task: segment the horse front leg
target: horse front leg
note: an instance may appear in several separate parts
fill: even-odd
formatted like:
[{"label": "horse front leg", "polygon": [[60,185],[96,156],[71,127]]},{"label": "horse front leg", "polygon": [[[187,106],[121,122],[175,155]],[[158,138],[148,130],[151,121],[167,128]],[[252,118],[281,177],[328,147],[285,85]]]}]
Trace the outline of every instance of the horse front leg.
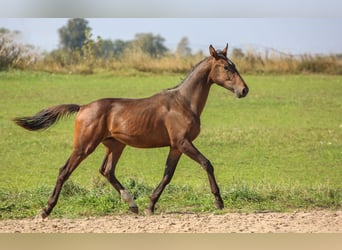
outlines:
[{"label": "horse front leg", "polygon": [[165,188],[170,182],[173,176],[178,162],[182,153],[177,149],[173,148],[170,148],[169,154],[167,159],[163,177],[160,183],[157,187],[153,192],[150,198],[150,203],[148,208],[146,211],[147,214],[151,215],[153,214],[155,209],[155,205],[159,199],[162,193]]},{"label": "horse front leg", "polygon": [[224,207],[224,203],[221,197],[219,188],[214,175],[214,169],[210,161],[205,157],[201,154],[201,153],[189,140],[183,139],[178,143],[178,147],[180,151],[195,161],[198,162],[207,173],[210,185],[211,191],[215,198],[215,207],[219,209],[223,209]]}]

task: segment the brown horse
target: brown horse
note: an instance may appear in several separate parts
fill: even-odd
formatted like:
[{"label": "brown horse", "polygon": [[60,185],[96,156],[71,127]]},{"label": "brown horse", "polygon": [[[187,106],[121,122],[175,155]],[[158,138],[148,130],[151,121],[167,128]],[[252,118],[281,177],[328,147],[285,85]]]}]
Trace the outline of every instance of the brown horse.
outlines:
[{"label": "brown horse", "polygon": [[43,219],[50,214],[57,202],[62,186],[79,164],[101,143],[106,147],[106,154],[99,171],[121,195],[122,199],[127,202],[131,211],[138,214],[138,208],[130,194],[125,189],[115,176],[115,167],[126,145],[142,148],[168,147],[170,148],[166,163],[164,175],[160,183],[151,195],[147,213],[154,214],[155,205],[164,189],[171,180],[178,162],[183,153],[201,165],[208,174],[211,190],[215,198],[215,206],[221,210],[224,206],[218,186],[215,179],[213,166],[208,159],[199,152],[192,142],[200,134],[200,117],[206,102],[211,85],[215,83],[235,93],[238,98],[245,97],[249,90],[233,63],[227,57],[228,44],[223,51],[217,51],[210,45],[210,56],[199,62],[182,82],[176,87],[162,91],[150,97],[141,99],[129,99],[113,98],[101,99],[82,106],[74,104],[59,105],[45,109],[30,117],[14,118],[15,123],[29,130],[37,130],[47,128],[64,116],[73,113],[78,113],[75,120],[74,141],[74,148],[67,162],[60,170],[54,190],[48,201],[47,207],[42,210]]}]

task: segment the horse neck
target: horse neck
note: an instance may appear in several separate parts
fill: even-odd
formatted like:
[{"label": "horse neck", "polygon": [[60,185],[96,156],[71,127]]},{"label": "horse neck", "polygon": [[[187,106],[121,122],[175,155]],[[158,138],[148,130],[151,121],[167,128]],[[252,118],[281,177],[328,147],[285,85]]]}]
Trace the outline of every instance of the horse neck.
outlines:
[{"label": "horse neck", "polygon": [[197,66],[194,69],[187,77],[179,87],[178,86],[179,94],[188,102],[193,113],[200,116],[203,110],[206,103],[210,88],[212,84],[209,80],[209,75],[211,68],[211,63],[209,59],[205,59]]}]

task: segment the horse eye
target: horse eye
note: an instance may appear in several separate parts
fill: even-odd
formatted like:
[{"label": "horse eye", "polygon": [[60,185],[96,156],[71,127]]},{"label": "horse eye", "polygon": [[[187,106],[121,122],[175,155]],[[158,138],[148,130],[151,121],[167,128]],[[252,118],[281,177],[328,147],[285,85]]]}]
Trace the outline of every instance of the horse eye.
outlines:
[{"label": "horse eye", "polygon": [[229,66],[227,65],[225,65],[224,68],[225,70],[229,70]]}]

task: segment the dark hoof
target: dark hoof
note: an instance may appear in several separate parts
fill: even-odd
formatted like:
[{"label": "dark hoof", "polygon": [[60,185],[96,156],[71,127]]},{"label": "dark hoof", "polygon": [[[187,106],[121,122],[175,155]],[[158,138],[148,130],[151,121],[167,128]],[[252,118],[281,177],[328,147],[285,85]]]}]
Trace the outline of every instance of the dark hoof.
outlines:
[{"label": "dark hoof", "polygon": [[224,204],[223,201],[215,201],[215,206],[216,208],[221,210],[222,209],[224,208]]},{"label": "dark hoof", "polygon": [[139,211],[138,207],[131,207],[130,206],[129,211],[134,213],[137,214],[139,213]]},{"label": "dark hoof", "polygon": [[46,211],[46,209],[45,207],[42,211],[41,215],[42,217],[42,219],[44,219],[48,217],[50,213]]}]

